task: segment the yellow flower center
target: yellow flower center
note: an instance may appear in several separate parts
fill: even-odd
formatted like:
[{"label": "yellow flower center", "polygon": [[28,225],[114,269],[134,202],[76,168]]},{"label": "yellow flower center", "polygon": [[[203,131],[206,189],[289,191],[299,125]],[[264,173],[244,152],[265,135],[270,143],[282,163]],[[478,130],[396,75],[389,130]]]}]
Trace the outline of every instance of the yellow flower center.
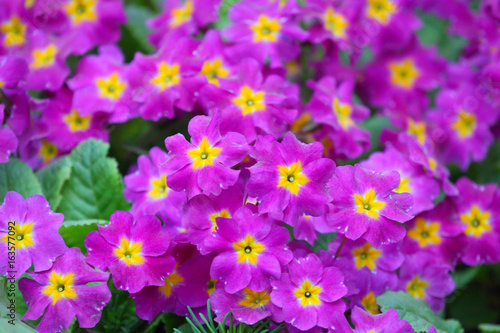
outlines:
[{"label": "yellow flower center", "polygon": [[326,11],[323,15],[323,19],[324,25],[326,30],[330,31],[335,37],[340,38],[346,38],[346,31],[348,27],[348,22],[346,18],[342,15],[338,13],[335,13],[335,11],[332,7],[328,7]]},{"label": "yellow flower center", "polygon": [[231,218],[230,212],[225,209],[222,210],[218,212],[214,213],[213,213],[209,215],[209,219],[211,220],[212,224],[212,226],[211,231],[214,233],[217,227],[216,220],[217,217]]},{"label": "yellow flower center", "polygon": [[401,177],[400,180],[400,182],[397,188],[393,190],[395,191],[393,192],[399,193],[403,193],[408,192],[406,193],[411,193],[411,188],[409,184],[409,183],[411,180],[411,178],[409,177]]},{"label": "yellow flower center", "polygon": [[474,204],[469,212],[460,215],[461,221],[467,225],[467,227],[464,232],[466,235],[470,236],[481,237],[483,233],[491,232],[492,228],[490,224],[490,219],[491,213],[488,211],[482,211],[478,206]]},{"label": "yellow flower center", "polygon": [[30,247],[34,245],[33,238],[33,223],[27,223],[21,224],[17,222],[14,227],[14,235],[10,235],[7,233],[2,237],[2,241],[14,243],[16,250],[19,249]]},{"label": "yellow flower center", "polygon": [[379,211],[387,204],[384,202],[376,200],[376,194],[374,190],[370,188],[364,195],[354,194],[354,199],[356,206],[356,212],[368,215],[370,218],[377,219],[379,218]]},{"label": "yellow flower center", "polygon": [[209,83],[219,86],[218,78],[223,78],[227,77],[230,73],[228,69],[224,67],[221,58],[217,58],[212,61],[205,61],[201,70],[200,75],[205,75]]},{"label": "yellow flower center", "polygon": [[359,248],[355,248],[352,252],[355,259],[355,264],[357,269],[360,269],[365,266],[372,270],[376,269],[376,265],[375,261],[380,257],[381,251],[371,247],[371,246],[367,241],[363,246]]},{"label": "yellow flower center", "polygon": [[243,240],[233,243],[233,247],[237,254],[237,263],[250,263],[256,265],[257,263],[259,253],[263,252],[265,250],[265,246],[257,241],[250,235],[246,235]]},{"label": "yellow flower center", "polygon": [[38,153],[42,158],[44,164],[48,163],[56,157],[58,153],[58,147],[45,139],[43,139],[42,142],[41,146],[38,152]]},{"label": "yellow flower center", "polygon": [[25,40],[25,36],[27,27],[20,19],[17,15],[13,15],[10,20],[0,25],[0,32],[6,34],[4,41],[4,46],[7,47],[13,46],[20,45],[24,44]]},{"label": "yellow flower center", "polygon": [[362,298],[361,302],[364,307],[366,311],[372,314],[379,314],[381,313],[378,305],[376,301],[376,298],[373,291],[372,291],[366,295]]},{"label": "yellow flower center", "polygon": [[279,180],[277,187],[282,187],[290,191],[293,195],[298,195],[300,187],[304,185],[310,181],[307,176],[302,173],[302,169],[301,162],[299,161],[288,166],[278,166]]},{"label": "yellow flower center", "polygon": [[210,279],[207,284],[207,292],[210,297],[214,290],[215,292],[215,287],[217,280],[218,279]]},{"label": "yellow flower center", "polygon": [[408,237],[417,240],[421,248],[431,245],[441,244],[442,240],[438,233],[440,228],[440,224],[436,222],[432,223],[428,223],[422,218],[420,217],[416,219],[414,228],[408,231]]},{"label": "yellow flower center", "polygon": [[166,175],[162,174],[159,178],[152,178],[150,182],[150,191],[148,192],[148,196],[154,199],[160,199],[164,198],[168,195],[169,189],[167,185],[167,182]]},{"label": "yellow flower center", "polygon": [[345,129],[346,129],[354,124],[350,116],[352,112],[352,108],[351,105],[342,103],[340,101],[337,97],[335,97],[333,103],[333,108],[334,114],[335,114],[340,125]]},{"label": "yellow flower center", "polygon": [[70,131],[73,132],[85,131],[89,129],[91,120],[92,120],[92,115],[86,116],[80,116],[77,110],[73,109],[70,114],[67,115],[63,117],[64,122],[67,124]]},{"label": "yellow flower center", "polygon": [[322,290],[322,288],[318,286],[312,286],[311,282],[306,279],[299,288],[295,289],[294,293],[297,298],[300,302],[303,307],[314,305],[319,305],[322,303],[318,297]]},{"label": "yellow flower center", "polygon": [[387,24],[390,20],[392,14],[396,11],[397,7],[394,3],[388,0],[368,0],[368,8],[367,13],[368,17],[374,19],[383,24]]},{"label": "yellow flower center", "polygon": [[389,62],[389,68],[391,76],[391,82],[393,85],[407,89],[413,88],[415,82],[418,78],[420,76],[420,72],[412,59],[406,59],[399,62]]},{"label": "yellow flower center", "polygon": [[65,5],[64,9],[74,25],[78,25],[83,22],[91,22],[96,20],[97,18],[96,10],[97,0],[73,0]]},{"label": "yellow flower center", "polygon": [[159,291],[164,294],[167,298],[171,296],[172,292],[172,287],[184,281],[183,277],[178,273],[177,274],[176,270],[178,266],[177,262],[174,270],[170,275],[165,278],[165,285],[160,287],[159,286]]},{"label": "yellow flower center", "polygon": [[55,44],[50,44],[44,49],[36,49],[32,51],[32,54],[33,60],[30,65],[30,68],[35,69],[48,67],[50,66],[54,63],[57,52],[57,48],[56,48]]},{"label": "yellow flower center", "polygon": [[144,259],[141,253],[142,243],[138,242],[131,242],[124,237],[122,237],[119,247],[114,249],[114,254],[121,260],[125,261],[126,266],[144,264]]},{"label": "yellow flower center", "polygon": [[308,112],[304,112],[297,118],[291,126],[291,131],[296,134],[302,131],[303,128],[306,124],[310,122],[312,118],[310,113]]},{"label": "yellow flower center", "polygon": [[161,62],[159,65],[157,75],[150,80],[150,83],[158,87],[162,92],[166,89],[179,84],[180,82],[180,76],[179,74],[180,68],[179,64],[170,65],[165,62]]},{"label": "yellow flower center", "polygon": [[42,293],[48,296],[52,299],[52,304],[55,305],[61,298],[72,299],[77,298],[77,295],[73,287],[75,273],[59,274],[54,271],[52,271],[49,276],[49,284],[42,291]]},{"label": "yellow flower center", "polygon": [[185,2],[183,6],[176,8],[171,11],[171,17],[169,25],[173,28],[177,27],[185,23],[190,20],[191,20],[194,8],[193,3],[191,0],[189,0]]},{"label": "yellow flower center", "polygon": [[281,25],[277,19],[272,19],[265,15],[260,15],[257,22],[251,25],[250,24],[250,28],[253,32],[253,42],[257,43],[258,42],[276,42],[278,34],[281,28]]},{"label": "yellow flower center", "polygon": [[204,167],[208,165],[212,165],[217,156],[219,155],[223,148],[216,147],[212,147],[205,136],[203,138],[198,148],[194,148],[187,151],[187,153],[193,161],[192,165],[193,169],[198,169]]},{"label": "yellow flower center", "polygon": [[477,120],[475,115],[464,110],[459,110],[458,115],[455,121],[453,122],[452,127],[457,133],[461,139],[467,138],[471,136],[474,132],[476,128],[477,124]]},{"label": "yellow flower center", "polygon": [[100,78],[96,80],[96,84],[100,93],[100,97],[107,98],[112,100],[116,100],[120,99],[124,91],[127,86],[127,83],[120,80],[119,74],[115,71],[112,75],[107,78]]},{"label": "yellow flower center", "polygon": [[248,288],[244,288],[243,293],[244,297],[238,304],[243,306],[252,308],[253,309],[265,306],[270,300],[270,296],[267,292],[266,290],[259,292],[254,291]]},{"label": "yellow flower center", "polygon": [[417,275],[409,282],[408,282],[406,290],[410,294],[415,298],[418,299],[424,299],[425,297],[425,289],[429,284],[429,282],[420,279],[419,275]]},{"label": "yellow flower center", "polygon": [[254,112],[259,111],[263,111],[266,109],[266,105],[264,104],[265,96],[265,92],[261,91],[255,92],[248,86],[244,85],[240,90],[239,96],[233,99],[232,102],[239,107],[244,115],[252,114]]},{"label": "yellow flower center", "polygon": [[408,134],[416,136],[419,142],[423,144],[425,142],[426,138],[426,126],[425,122],[417,122],[410,118],[408,120],[408,128],[407,130]]}]

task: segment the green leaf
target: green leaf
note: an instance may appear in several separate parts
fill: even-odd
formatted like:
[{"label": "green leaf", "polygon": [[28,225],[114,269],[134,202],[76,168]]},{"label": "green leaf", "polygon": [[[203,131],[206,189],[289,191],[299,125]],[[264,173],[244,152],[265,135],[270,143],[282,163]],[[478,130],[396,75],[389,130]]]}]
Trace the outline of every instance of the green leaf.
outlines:
[{"label": "green leaf", "polygon": [[482,333],[500,333],[500,325],[494,324],[490,324],[484,323],[486,324],[480,324],[479,327]]},{"label": "green leaf", "polygon": [[219,18],[218,20],[214,25],[216,29],[222,29],[226,27],[230,23],[228,18],[228,14],[230,7],[242,0],[223,0],[221,4],[219,14]]},{"label": "green leaf", "polygon": [[[18,287],[18,281],[20,280],[15,281],[13,290],[10,288],[10,284],[4,276],[0,276],[0,327],[2,328],[2,332],[15,333],[32,333],[36,332],[33,327],[20,320],[27,310],[27,306],[24,301],[21,293]],[[15,310],[15,317],[14,321],[15,325],[9,323],[13,318],[9,316],[11,313],[8,307],[11,306],[11,298],[14,302]],[[23,276],[27,276],[26,272]]]},{"label": "green leaf", "polygon": [[94,139],[90,139],[82,143],[75,148],[70,155],[71,163],[71,176],[64,184],[61,192],[63,199],[58,207],[58,211],[64,214],[66,220],[109,220],[110,215],[117,210],[129,210],[129,205],[123,197],[123,182],[117,166],[117,162],[113,159],[106,157],[109,148],[108,144]]},{"label": "green leaf", "polygon": [[64,156],[35,173],[38,179],[42,188],[44,195],[50,204],[53,210],[56,210],[62,198],[61,193],[62,188],[65,182],[70,178],[72,165],[69,156]]},{"label": "green leaf", "polygon": [[[149,30],[144,23],[148,20],[155,16],[154,11],[139,5],[135,4],[131,4],[127,5],[125,9],[128,20],[125,27],[132,37],[136,43],[135,45],[139,46],[139,51],[143,51],[143,53],[151,53],[155,49],[148,41],[147,35],[149,34]],[[126,46],[130,48],[130,44]]]},{"label": "green leaf", "polygon": [[14,191],[20,194],[25,198],[35,194],[43,194],[42,189],[31,168],[23,162],[17,159],[10,159],[9,163],[0,164],[0,202],[3,202],[6,193],[10,191]]},{"label": "green leaf", "polygon": [[413,328],[416,332],[427,332],[431,325],[434,325],[438,333],[460,333],[464,331],[457,320],[445,320],[436,315],[430,308],[428,304],[420,300],[417,300],[407,293],[401,291],[397,292],[388,291],[377,297],[377,302],[381,307],[382,311],[384,312],[391,308],[395,309],[399,313],[399,318],[405,320],[410,323]]},{"label": "green leaf", "polygon": [[478,265],[479,266],[468,267],[462,270],[458,270],[454,273],[453,274],[453,279],[455,282],[455,290],[458,290],[462,288],[474,279],[475,277],[481,269],[482,266]]},{"label": "green leaf", "polygon": [[326,234],[318,234],[318,237],[315,242],[314,245],[313,249],[316,253],[321,250],[328,250],[328,247],[331,242],[336,239],[336,233],[328,233]]}]

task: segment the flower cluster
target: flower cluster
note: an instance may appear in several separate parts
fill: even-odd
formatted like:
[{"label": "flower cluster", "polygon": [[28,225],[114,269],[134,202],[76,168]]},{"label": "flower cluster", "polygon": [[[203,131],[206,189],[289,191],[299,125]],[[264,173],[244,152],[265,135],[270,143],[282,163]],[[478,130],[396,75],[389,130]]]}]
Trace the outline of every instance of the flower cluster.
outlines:
[{"label": "flower cluster", "polygon": [[[166,132],[165,147],[151,147],[124,176],[124,196],[131,204],[130,212],[116,211],[108,222],[85,236],[86,257],[76,248],[67,248],[58,230],[63,220],[62,214],[52,212],[44,197],[37,195],[26,198],[9,191],[0,207],[0,274],[7,275],[9,244],[16,244],[16,272],[20,289],[29,308],[23,319],[43,318],[36,329],[42,332],[59,332],[68,328],[75,315],[81,327],[94,327],[111,295],[106,283],[110,275],[115,288],[129,292],[139,318],[150,321],[163,311],[185,316],[189,308],[200,311],[210,299],[216,322],[223,322],[230,310],[236,323],[251,324],[267,318],[284,325],[289,332],[307,331],[376,332],[413,332],[410,323],[400,319],[394,309],[382,313],[376,298],[387,291],[402,291],[427,303],[438,313],[455,287],[451,274],[460,263],[471,266],[500,262],[500,190],[497,184],[477,184],[466,176],[450,178],[450,164],[456,164],[456,175],[467,170],[472,163],[484,160],[493,142],[500,137],[500,40],[500,8],[495,1],[483,0],[476,11],[459,1],[349,0],[242,0],[231,6],[223,19],[227,4],[219,0],[167,0],[161,13],[147,22],[154,51],[149,54],[137,52],[129,63],[117,44],[126,17],[121,0],[0,0],[0,163],[8,163],[10,156],[19,158],[35,170],[44,168],[88,138],[109,139],[110,124],[124,123],[137,118],[158,123],[182,117],[190,120],[186,131]],[[448,32],[464,40],[463,52],[451,61],[416,36],[423,23],[417,12],[429,13],[450,22]],[[336,233],[336,238],[321,251],[313,251],[315,240],[327,233]],[[370,121],[385,118],[391,123],[373,138]],[[68,66],[77,57],[77,66]]]}]

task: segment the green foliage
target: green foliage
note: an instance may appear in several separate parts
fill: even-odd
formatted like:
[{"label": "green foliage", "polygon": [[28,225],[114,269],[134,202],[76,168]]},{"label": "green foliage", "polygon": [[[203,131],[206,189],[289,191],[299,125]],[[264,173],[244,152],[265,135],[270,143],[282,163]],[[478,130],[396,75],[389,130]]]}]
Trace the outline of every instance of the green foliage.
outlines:
[{"label": "green foliage", "polygon": [[479,329],[480,329],[482,333],[500,333],[500,325],[492,324],[481,324],[480,326],[479,324]]},{"label": "green foliage", "polygon": [[328,233],[326,234],[318,234],[318,237],[315,242],[313,249],[313,251],[317,253],[321,250],[328,250],[328,247],[331,242],[336,239],[336,233]]},{"label": "green foliage", "polygon": [[17,159],[11,158],[8,163],[0,164],[0,204],[4,200],[6,193],[10,191],[14,191],[20,194],[25,198],[35,194],[42,194],[42,189],[31,168],[23,162]]},{"label": "green foliage", "polygon": [[[18,287],[18,279],[15,283],[14,291],[8,290],[10,287],[10,282],[8,282],[6,277],[0,275],[0,328],[2,328],[2,332],[15,333],[32,333],[36,332],[34,328],[36,324],[32,325],[31,323],[20,321],[21,317],[25,314],[28,308],[24,301],[21,293]],[[11,304],[11,299],[13,299],[15,303],[16,316],[14,325],[7,323],[12,319],[6,315],[8,315],[10,310],[6,308]],[[27,277],[26,273],[21,277]],[[16,295],[12,295],[13,292]]]},{"label": "green foliage", "polygon": [[464,331],[457,320],[445,320],[441,318],[432,311],[427,303],[423,301],[414,299],[411,295],[401,291],[398,292],[388,291],[377,297],[377,302],[381,307],[382,311],[384,312],[391,308],[395,309],[399,313],[399,318],[408,321],[416,332],[428,332],[430,326],[434,325],[438,333],[460,333]]},{"label": "green foliage", "polygon": [[53,210],[56,210],[62,199],[61,191],[64,184],[70,177],[72,164],[69,156],[61,157],[61,158],[35,173],[38,179],[42,188],[44,195],[50,204]]}]

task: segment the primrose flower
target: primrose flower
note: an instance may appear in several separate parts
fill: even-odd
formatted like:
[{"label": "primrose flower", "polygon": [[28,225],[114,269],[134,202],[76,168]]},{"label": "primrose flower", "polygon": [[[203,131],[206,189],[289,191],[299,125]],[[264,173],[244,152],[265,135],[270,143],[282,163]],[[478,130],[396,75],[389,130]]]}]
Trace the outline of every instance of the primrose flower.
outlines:
[{"label": "primrose flower", "polygon": [[0,55],[0,89],[13,89],[17,88],[20,82],[24,81],[26,77],[29,72],[28,65],[25,59],[16,56],[8,55]]},{"label": "primrose flower", "polygon": [[[23,277],[19,281],[19,288],[28,307],[27,311],[22,320],[35,320],[43,315],[42,319],[36,328],[41,333],[61,332],[67,330],[76,315],[79,327],[86,328],[94,327],[99,322],[102,310],[112,297],[106,282],[110,273],[99,272],[85,262],[85,258],[79,248],[71,248],[62,255],[58,257],[51,268],[42,272],[28,272],[33,279]],[[87,283],[103,282],[89,286]]]},{"label": "primrose flower", "polygon": [[175,263],[173,259],[167,252],[170,242],[170,235],[162,229],[160,220],[154,216],[144,216],[134,221],[133,217],[129,212],[117,211],[111,215],[109,223],[103,226],[98,225],[98,231],[93,231],[87,235],[84,243],[89,253],[86,262],[104,271],[110,270],[116,288],[134,293],[149,285],[162,286],[167,275],[174,269]]},{"label": "primrose flower", "polygon": [[[26,199],[16,192],[11,191],[6,194],[4,201],[0,208],[0,255],[0,274],[5,276],[9,272],[15,271],[16,279],[29,269],[33,263],[35,273],[49,269],[56,257],[64,253],[67,249],[63,239],[58,232],[64,218],[62,214],[52,212],[46,199],[40,195],[33,195]],[[8,253],[13,251],[11,247],[15,247],[15,262],[9,262]]]},{"label": "primrose flower", "polygon": [[459,237],[468,245],[463,246],[462,251],[461,260],[466,264],[472,266],[487,263],[494,263],[500,261],[500,238],[499,234],[500,212],[500,207],[498,204],[500,197],[500,191],[496,184],[478,185],[464,177],[458,180],[457,185],[459,192],[457,196],[452,198],[452,200],[458,215],[460,224],[463,226],[463,234]]},{"label": "primrose flower", "polygon": [[282,272],[282,268],[289,263],[293,256],[286,245],[290,235],[286,229],[272,224],[269,218],[254,213],[247,207],[243,207],[236,211],[231,219],[221,217],[217,218],[217,224],[215,238],[212,245],[212,249],[217,250],[219,255],[215,257],[211,267],[210,274],[212,278],[224,281],[224,290],[229,293],[234,293],[247,287],[253,291],[260,292],[268,288],[270,278],[279,279]]},{"label": "primrose flower", "polygon": [[410,256],[406,256],[405,261],[401,267],[399,273],[399,288],[408,293],[416,299],[421,299],[428,303],[432,309],[436,312],[440,311],[444,308],[445,302],[444,298],[454,290],[455,284],[449,272],[450,266],[437,260],[433,255],[423,251]]},{"label": "primrose flower", "polygon": [[328,215],[328,222],[350,239],[355,240],[362,237],[372,245],[377,248],[384,244],[397,242],[405,236],[405,228],[396,222],[403,223],[413,218],[408,213],[413,201],[411,195],[407,193],[397,193],[393,191],[400,185],[400,177],[397,171],[386,173],[378,173],[363,168],[359,165],[337,167],[335,174],[329,182],[329,186],[333,200],[332,202],[337,209],[335,213]]},{"label": "primrose flower", "polygon": [[335,323],[339,318],[344,316],[345,305],[341,298],[347,293],[347,289],[343,283],[343,276],[339,269],[332,267],[328,267],[324,268],[318,257],[314,254],[310,254],[303,258],[293,260],[289,265],[289,273],[283,273],[280,280],[272,280],[271,283],[273,289],[271,293],[271,302],[281,309],[284,321],[301,330],[309,330],[316,326],[330,329],[334,329]]},{"label": "primrose flower", "polygon": [[[0,129],[0,164],[8,162],[10,154],[16,150],[18,145],[18,140],[16,136],[9,127],[5,127]],[[0,124],[3,124],[4,116],[4,112],[5,106],[0,104]]]},{"label": "primrose flower", "polygon": [[186,202],[186,197],[185,193],[175,191],[171,189],[163,165],[167,158],[167,154],[158,147],[154,147],[149,151],[149,156],[141,155],[138,159],[138,170],[124,177],[125,186],[124,193],[125,198],[132,203],[131,213],[136,217],[143,215],[154,215],[161,211],[168,215],[170,220],[180,220],[182,216],[182,210]]},{"label": "primrose flower", "polygon": [[[317,217],[304,214],[295,221],[296,222],[291,224],[293,227],[293,234],[295,239],[300,240],[304,240],[313,246],[317,238],[319,233],[328,233],[332,232],[332,228],[327,223],[325,213]],[[331,205],[328,205],[327,212],[329,208],[330,210]]]},{"label": "primrose flower", "polygon": [[130,297],[135,301],[137,314],[139,318],[146,320],[150,322],[161,312],[172,312],[180,316],[188,316],[187,306],[191,307],[196,314],[195,308],[199,308],[206,305],[210,294],[214,291],[216,280],[210,279],[209,272],[213,256],[201,256],[194,246],[187,244],[177,244],[173,249],[173,256],[176,262],[174,271],[170,273],[160,287],[154,286],[148,286],[136,293],[131,294]]},{"label": "primrose flower", "polygon": [[187,142],[182,134],[176,134],[165,139],[165,146],[169,152],[165,164],[165,169],[169,178],[169,186],[176,191],[186,190],[189,199],[198,194],[210,194],[219,195],[221,191],[235,184],[238,178],[239,170],[230,169],[241,162],[248,152],[248,147],[245,137],[238,133],[230,132],[222,136],[219,130],[220,114],[217,110],[212,117],[202,116],[193,117],[188,126],[188,132],[191,137],[191,142]]},{"label": "primrose flower", "polygon": [[[433,200],[438,197],[440,188],[438,183],[432,176],[428,175],[422,167],[412,161],[393,147],[389,146],[384,152],[377,152],[370,155],[369,159],[360,164],[362,167],[382,173],[396,170],[400,175],[400,183],[394,192],[399,193],[409,193],[413,196],[414,202],[412,207],[407,213],[414,215],[433,208],[434,206]],[[386,161],[391,161],[390,166]]]},{"label": "primrose flower", "polygon": [[[224,283],[219,280],[216,285],[215,289],[210,298],[212,308],[217,316],[215,320],[219,322],[222,322],[226,314],[230,311],[234,317],[235,321],[244,323],[249,325],[253,325],[259,321],[271,316],[275,312],[280,311],[270,300],[270,290],[266,289],[258,292],[254,291],[247,287],[242,290],[232,294],[229,293],[224,290]],[[229,321],[229,317],[225,320]]]},{"label": "primrose flower", "polygon": [[208,196],[202,195],[197,195],[190,200],[186,206],[183,216],[183,225],[188,232],[189,243],[196,245],[201,254],[204,255],[211,252],[209,248],[211,243],[215,240],[212,236],[215,234],[217,226],[217,218],[221,217],[226,218],[231,218],[239,208],[243,206],[244,200],[242,186],[237,184],[221,192],[219,196],[212,195]]},{"label": "primrose flower", "polygon": [[358,333],[370,333],[368,332],[387,333],[397,332],[400,333],[413,333],[414,331],[411,325],[407,321],[399,319],[397,311],[393,309],[389,309],[385,312],[380,314],[371,314],[356,306],[352,312],[351,318],[355,328],[353,332]]},{"label": "primrose flower", "polygon": [[22,7],[19,2],[13,1],[2,1],[2,11],[0,14],[0,55],[17,53],[15,52],[21,50],[29,43],[29,38],[33,30],[33,26],[30,21],[26,16]]},{"label": "primrose flower", "polygon": [[259,162],[250,168],[251,175],[246,187],[249,195],[259,200],[259,213],[270,213],[288,223],[293,223],[302,215],[320,216],[324,212],[325,206],[331,199],[325,185],[334,172],[335,164],[332,160],[321,157],[324,149],[320,143],[305,144],[296,139],[294,135],[289,132],[280,144],[270,136],[260,137],[250,155]]}]

